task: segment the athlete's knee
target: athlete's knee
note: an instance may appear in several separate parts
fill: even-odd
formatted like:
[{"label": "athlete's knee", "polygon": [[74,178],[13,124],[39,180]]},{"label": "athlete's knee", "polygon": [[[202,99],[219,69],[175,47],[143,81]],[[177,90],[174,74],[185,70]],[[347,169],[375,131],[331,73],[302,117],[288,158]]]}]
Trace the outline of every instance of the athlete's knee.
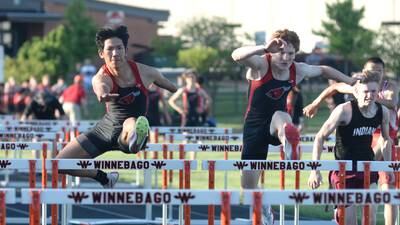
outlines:
[{"label": "athlete's knee", "polygon": [[136,120],[136,118],[132,117],[130,117],[126,119],[125,120],[123,123],[123,127],[126,128],[133,128],[135,124]]},{"label": "athlete's knee", "polygon": [[287,112],[281,111],[277,111],[273,114],[272,119],[273,123],[274,121],[278,123],[278,122],[282,124],[283,125],[285,123],[291,123],[292,121],[291,117],[290,116]]}]

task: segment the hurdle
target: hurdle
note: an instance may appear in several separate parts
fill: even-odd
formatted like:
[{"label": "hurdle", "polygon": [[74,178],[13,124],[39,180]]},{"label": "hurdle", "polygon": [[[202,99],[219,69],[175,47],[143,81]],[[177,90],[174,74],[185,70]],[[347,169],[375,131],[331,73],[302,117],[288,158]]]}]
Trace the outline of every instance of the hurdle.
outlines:
[{"label": "hurdle", "polygon": [[[166,204],[173,205],[222,205],[220,224],[225,225],[231,224],[230,205],[253,205],[253,225],[259,225],[261,221],[261,204],[280,204],[293,205],[297,204],[306,205],[343,205],[348,204],[361,205],[376,204],[380,205],[389,203],[394,204],[400,204],[400,198],[397,191],[387,191],[383,192],[375,190],[333,190],[321,191],[315,190],[311,191],[291,190],[267,191],[269,190],[260,191],[248,190],[244,191],[230,190],[221,191],[219,190],[198,191],[190,190],[149,190],[133,191],[117,189],[113,190],[95,189],[82,189],[78,190],[70,189],[57,190],[47,189],[42,190],[34,189],[21,189],[21,203],[32,205],[32,208],[37,208],[41,203],[46,204],[66,204],[113,205],[121,205],[132,204],[141,205],[150,203],[156,205]],[[40,214],[36,210],[33,216],[34,225],[39,224]],[[88,222],[85,224],[92,224]]]},{"label": "hurdle", "polygon": [[[49,162],[58,162],[58,169],[87,169],[91,170],[96,169],[104,169],[133,170],[131,169],[140,170],[174,170],[178,169],[180,170],[184,170],[184,175],[181,182],[185,182],[185,188],[190,188],[190,170],[197,169],[197,162],[188,160],[114,160],[72,159],[64,159],[62,160],[46,160]],[[146,221],[151,221],[151,209],[149,212],[149,207],[146,207]],[[164,172],[163,181],[163,189],[167,189],[166,179],[166,175]],[[167,209],[164,205],[163,215],[167,215]],[[164,220],[163,224],[167,224],[166,216],[163,216]],[[187,210],[187,215],[190,215],[190,211]],[[151,178],[147,176],[147,180],[151,180]],[[62,221],[66,221],[65,217]]]},{"label": "hurdle", "polygon": [[[345,171],[352,171],[352,162],[340,160],[336,161],[330,160],[320,160],[318,161],[308,160],[251,160],[207,160],[202,162],[202,170],[209,170],[209,184],[210,189],[214,189],[215,177],[215,171],[218,170],[228,171],[247,170],[256,170],[260,171],[275,170],[293,170],[297,171],[304,170],[339,170],[341,174],[345,174]],[[300,210],[295,208],[294,224],[299,224],[299,216],[298,211]],[[282,213],[282,206],[280,209],[280,224],[284,224],[284,210]],[[214,212],[213,206],[209,206],[209,212]],[[343,207],[342,211],[345,209]],[[344,179],[344,175],[342,178]],[[285,181],[281,181],[281,183]]]},{"label": "hurdle", "polygon": [[8,188],[6,189],[0,189],[0,225],[5,225],[7,224],[6,209],[6,204],[15,204],[16,202],[16,190],[14,189]]},{"label": "hurdle", "polygon": [[231,134],[233,130],[232,128],[225,128],[205,127],[152,127],[152,131],[156,133],[157,135],[174,134],[180,134],[184,133],[191,134]]}]

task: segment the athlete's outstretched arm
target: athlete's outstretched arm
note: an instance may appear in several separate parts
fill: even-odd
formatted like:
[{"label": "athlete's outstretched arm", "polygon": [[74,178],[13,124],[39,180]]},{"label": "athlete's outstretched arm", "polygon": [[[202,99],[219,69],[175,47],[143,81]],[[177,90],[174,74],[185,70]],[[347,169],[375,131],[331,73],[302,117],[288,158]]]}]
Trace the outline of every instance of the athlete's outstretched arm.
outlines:
[{"label": "athlete's outstretched arm", "polygon": [[[317,134],[315,138],[313,146],[312,159],[316,161],[320,160],[323,148],[324,140],[341,124],[346,123],[347,119],[346,120],[347,115],[346,108],[348,108],[348,104],[344,103],[337,106],[332,112],[328,119],[323,125]],[[322,178],[321,174],[319,170],[312,170],[309,177],[308,181],[308,185],[313,189],[318,188],[322,182]]]},{"label": "athlete's outstretched arm", "polygon": [[167,90],[173,93],[174,93],[178,90],[177,89],[176,85],[163,76],[158,70],[154,69],[153,73],[152,73],[154,77],[154,84],[155,84],[159,87]]},{"label": "athlete's outstretched arm", "polygon": [[353,85],[356,81],[358,79],[350,77],[331,67],[327,66],[322,66],[310,65],[303,63],[296,63],[297,74],[299,79],[298,79],[297,83],[298,83],[303,79],[306,77],[313,77],[322,75],[323,77],[341,82],[351,85]]},{"label": "athlete's outstretched arm", "polygon": [[180,114],[183,115],[185,114],[184,110],[176,104],[176,100],[182,95],[184,90],[183,88],[179,88],[177,92],[176,92],[169,98],[168,102],[171,107]]},{"label": "athlete's outstretched arm", "polygon": [[117,94],[111,94],[112,86],[113,84],[111,78],[106,75],[103,70],[104,69],[100,69],[97,73],[92,79],[92,84],[94,92],[99,102],[106,102],[116,98],[120,95]]},{"label": "athlete's outstretched arm", "polygon": [[266,65],[265,58],[261,56],[261,55],[265,54],[265,50],[264,52],[265,47],[261,45],[257,45],[259,46],[245,46],[238,48],[233,51],[231,55],[234,61],[238,63],[246,66],[249,67],[254,70],[260,70],[264,67],[267,66],[268,68],[268,65]]},{"label": "athlete's outstretched arm", "polygon": [[288,45],[286,41],[280,38],[274,38],[264,45],[252,46],[246,46],[238,48],[233,51],[231,55],[234,61],[249,67],[254,70],[263,70],[268,71],[268,66],[265,60],[265,58],[260,56],[266,53],[275,53],[280,51]]},{"label": "athlete's outstretched arm", "polygon": [[347,84],[343,83],[335,83],[324,89],[321,93],[313,102],[308,105],[303,109],[303,113],[306,117],[313,118],[316,114],[320,105],[326,98],[330,97],[336,93],[351,94],[353,93],[353,87]]}]

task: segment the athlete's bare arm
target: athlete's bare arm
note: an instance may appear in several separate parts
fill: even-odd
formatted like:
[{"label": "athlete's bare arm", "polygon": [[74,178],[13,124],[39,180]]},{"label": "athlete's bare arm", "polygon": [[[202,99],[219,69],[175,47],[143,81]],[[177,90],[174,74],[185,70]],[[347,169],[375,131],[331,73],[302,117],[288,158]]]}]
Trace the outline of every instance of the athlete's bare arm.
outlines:
[{"label": "athlete's bare arm", "polygon": [[201,88],[199,92],[199,93],[202,97],[203,99],[204,97],[205,101],[204,109],[208,109],[210,106],[212,101],[211,98],[204,89]]},{"label": "athlete's bare arm", "polygon": [[297,83],[299,83],[306,77],[313,77],[322,75],[323,77],[341,82],[343,82],[347,84],[352,85],[355,83],[356,79],[348,76],[333,68],[328,66],[322,66],[310,65],[303,63],[296,63],[296,71],[297,75],[296,79]]},{"label": "athlete's bare arm", "polygon": [[[324,141],[339,125],[343,125],[348,124],[351,119],[351,106],[350,101],[339,105],[334,109],[328,119],[323,125],[317,134],[314,141],[313,148],[312,156],[312,160],[320,160],[323,147]],[[312,170],[309,177],[308,181],[308,185],[313,189],[317,188],[321,185],[322,181],[322,177],[319,170]]]},{"label": "athlete's bare arm", "polygon": [[390,81],[384,81],[384,83],[382,89],[383,98],[378,98],[376,101],[381,104],[387,107],[388,109],[395,110],[397,109],[398,100],[398,96],[399,90],[396,84]]},{"label": "athlete's bare arm", "polygon": [[316,114],[321,103],[327,98],[337,93],[352,94],[353,94],[353,86],[343,83],[334,83],[321,92],[321,94],[311,103],[305,107],[303,109],[303,113],[306,117],[313,118]]},{"label": "athlete's bare arm", "polygon": [[391,161],[391,149],[392,141],[389,135],[389,111],[385,106],[382,106],[382,110],[383,114],[382,116],[381,131],[381,135],[383,139],[383,145],[381,149],[382,149],[382,154],[384,161]]},{"label": "athlete's bare arm", "polygon": [[159,87],[167,90],[173,93],[177,91],[177,89],[175,85],[170,81],[163,76],[156,68],[139,63],[137,63],[137,64],[142,81],[146,88],[147,88],[153,83],[157,85]]},{"label": "athlete's bare arm", "polygon": [[278,38],[274,38],[264,45],[252,46],[245,46],[234,50],[231,55],[234,61],[250,68],[246,75],[247,79],[256,80],[261,79],[265,75],[268,70],[268,64],[265,57],[265,53],[275,53],[280,51],[288,45],[283,39]]},{"label": "athlete's bare arm", "polygon": [[176,104],[176,100],[183,94],[184,88],[180,88],[169,98],[168,102],[171,107],[180,114],[183,115],[185,114],[184,110]]},{"label": "athlete's bare arm", "polygon": [[92,79],[92,84],[94,92],[99,102],[105,102],[110,101],[115,98],[119,96],[119,94],[112,94],[110,93],[112,89],[113,83],[111,78],[105,74],[102,67]]},{"label": "athlete's bare arm", "polygon": [[257,46],[245,46],[234,50],[231,55],[234,61],[241,64],[251,68],[251,69],[258,70],[262,69],[263,66],[266,66],[265,59],[262,55],[265,54],[264,47],[263,45],[259,45]]}]

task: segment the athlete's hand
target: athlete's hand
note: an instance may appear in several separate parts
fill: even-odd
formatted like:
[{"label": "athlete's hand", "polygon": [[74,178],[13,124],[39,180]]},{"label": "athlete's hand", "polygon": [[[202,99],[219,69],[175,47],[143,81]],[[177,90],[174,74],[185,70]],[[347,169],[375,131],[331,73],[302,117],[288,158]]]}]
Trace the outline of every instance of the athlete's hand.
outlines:
[{"label": "athlete's hand", "polygon": [[316,171],[315,170],[311,171],[308,181],[308,185],[313,189],[315,189],[319,187],[322,183],[322,177],[320,173],[320,171]]},{"label": "athlete's hand", "polygon": [[288,45],[286,41],[280,38],[275,38],[266,43],[264,48],[266,52],[274,53],[278,52],[286,46]]},{"label": "athlete's hand", "polygon": [[118,98],[119,96],[119,94],[115,93],[108,93],[106,94],[102,94],[104,95],[100,96],[100,102],[107,102],[112,101]]},{"label": "athlete's hand", "polygon": [[316,114],[319,108],[319,106],[315,104],[312,103],[303,108],[303,113],[306,117],[311,118],[313,118]]}]

